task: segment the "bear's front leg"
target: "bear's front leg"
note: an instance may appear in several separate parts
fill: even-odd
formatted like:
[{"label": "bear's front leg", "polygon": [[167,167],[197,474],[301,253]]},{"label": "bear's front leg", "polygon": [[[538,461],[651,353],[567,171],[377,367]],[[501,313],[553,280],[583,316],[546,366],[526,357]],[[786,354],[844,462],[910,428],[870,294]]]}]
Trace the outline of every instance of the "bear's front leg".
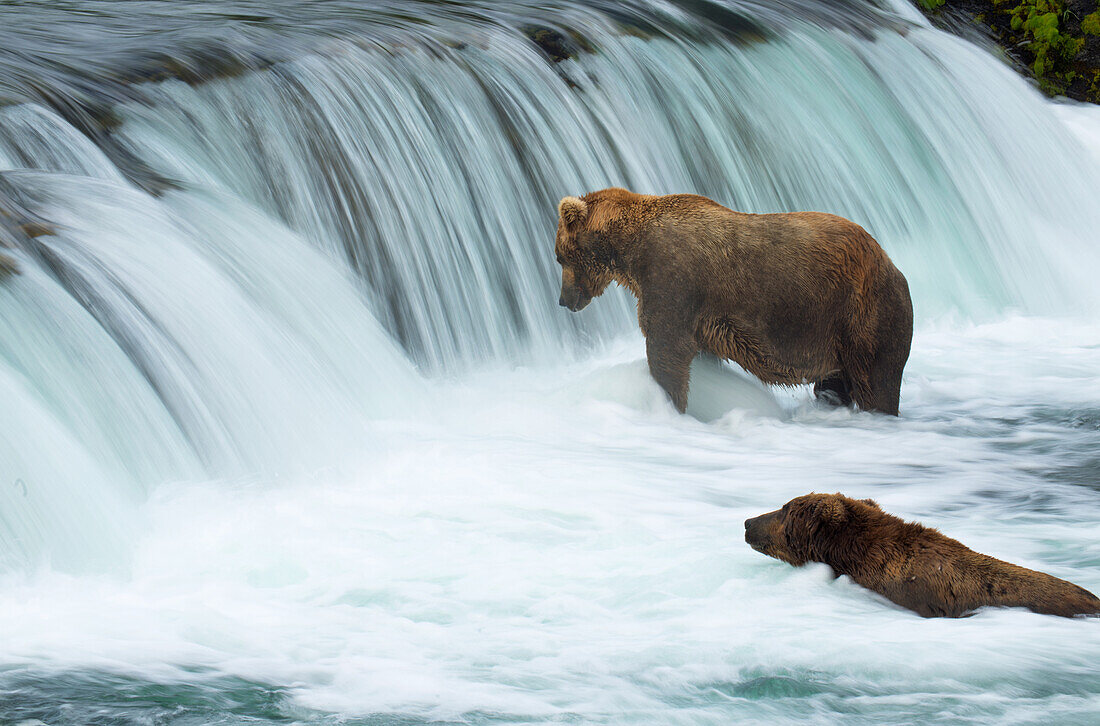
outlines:
[{"label": "bear's front leg", "polygon": [[690,366],[699,349],[694,339],[689,336],[665,333],[650,326],[650,334],[646,337],[647,357],[651,376],[665,389],[679,413],[686,413],[689,386]]}]

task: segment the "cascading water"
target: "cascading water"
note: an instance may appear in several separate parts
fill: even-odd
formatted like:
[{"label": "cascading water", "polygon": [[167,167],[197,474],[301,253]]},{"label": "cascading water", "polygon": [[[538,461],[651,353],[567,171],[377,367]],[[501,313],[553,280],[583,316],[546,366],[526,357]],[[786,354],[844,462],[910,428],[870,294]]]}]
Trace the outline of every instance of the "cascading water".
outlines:
[{"label": "cascading water", "polygon": [[[158,200],[128,186],[97,148],[46,113],[20,106],[6,112],[14,132],[32,120],[35,133],[20,139],[8,132],[8,157],[47,171],[6,171],[2,178],[7,200],[50,220],[58,234],[36,239],[20,252],[26,274],[6,281],[0,292],[6,300],[3,348],[10,398],[29,412],[5,418],[5,435],[17,463],[28,457],[34,476],[19,476],[20,486],[5,489],[7,530],[1,533],[8,558],[78,563],[81,550],[109,536],[118,516],[87,516],[121,491],[134,493],[162,481],[327,466],[340,446],[362,446],[359,428],[373,415],[407,406],[414,397],[412,368],[374,321],[348,276],[282,226],[231,200],[197,190]],[[75,457],[88,457],[95,465],[74,465]],[[72,453],[56,457],[53,442]],[[86,498],[100,501],[96,506],[77,504]],[[81,484],[82,471],[96,483]]]},{"label": "cascading water", "polygon": [[[589,31],[598,51],[552,67],[517,33],[486,29],[478,47],[362,47],[347,41],[264,74],[192,88],[180,82],[159,84],[138,104],[123,108],[123,137],[166,176],[223,188],[246,198],[353,265],[366,280],[376,312],[416,359],[435,367],[515,353],[517,341],[553,351],[578,323],[555,310],[553,259],[545,251],[553,234],[551,210],[564,191],[582,192],[617,184],[653,194],[695,189],[747,212],[826,208],[856,219],[881,238],[906,271],[927,315],[957,309],[982,315],[1014,306],[1035,312],[1075,307],[1091,284],[1076,277],[1081,255],[1097,260],[1085,231],[1100,223],[1100,209],[1085,200],[1097,185],[1095,167],[1081,163],[1055,184],[1030,182],[1049,173],[1046,158],[1075,159],[1079,146],[1033,95],[1022,94],[990,114],[972,76],[946,76],[942,67],[970,68],[982,51],[941,36],[914,40],[891,32],[863,45],[810,27],[771,43],[705,45]],[[590,331],[603,335],[624,325],[622,298],[585,317]],[[1052,216],[1066,226],[1062,249],[1053,254],[1035,244]],[[1009,69],[991,68],[1001,84],[1019,85]]]},{"label": "cascading water", "polygon": [[[22,271],[0,283],[0,722],[137,722],[508,723],[953,722],[1092,723],[1100,709],[1095,624],[1000,611],[957,622],[924,622],[820,568],[791,569],[744,546],[740,521],[813,489],[876,497],[886,509],[937,526],[975,548],[1100,590],[1100,543],[1093,533],[1100,468],[1100,337],[1095,330],[1100,120],[1089,110],[1049,103],[984,50],[926,27],[908,4],[802,1],[538,4],[174,3],[25,4],[0,38],[0,236]],[[689,417],[678,417],[648,376],[628,295],[613,290],[577,316],[559,309],[553,247],[556,200],[611,184],[651,193],[695,191],[743,211],[830,210],[865,225],[909,278],[919,321],[898,420],[818,407],[806,390],[771,390],[713,361],[696,362]],[[49,235],[19,231],[24,212],[49,227]]]}]

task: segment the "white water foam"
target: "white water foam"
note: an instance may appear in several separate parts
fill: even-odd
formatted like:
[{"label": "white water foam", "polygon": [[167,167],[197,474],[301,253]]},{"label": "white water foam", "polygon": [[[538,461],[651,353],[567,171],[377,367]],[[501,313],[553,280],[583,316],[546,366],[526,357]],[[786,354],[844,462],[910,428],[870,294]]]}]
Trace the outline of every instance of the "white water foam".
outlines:
[{"label": "white water foam", "polygon": [[140,513],[149,530],[137,543],[132,578],[120,580],[46,574],[9,576],[0,590],[0,621],[7,662],[56,669],[101,669],[172,682],[206,670],[290,688],[290,708],[447,720],[494,713],[508,723],[567,717],[585,722],[720,723],[734,717],[780,723],[873,713],[903,719],[917,713],[1082,723],[1100,706],[1100,695],[1084,685],[1100,652],[1097,624],[1009,611],[990,611],[962,621],[924,621],[816,565],[798,570],[752,551],[743,541],[742,521],[812,489],[875,497],[889,511],[933,525],[979,550],[1100,589],[1100,548],[1090,514],[1096,484],[1072,479],[1073,464],[1093,465],[1100,409],[1100,340],[1094,328],[1023,318],[977,327],[946,326],[919,331],[899,419],[821,408],[803,388],[763,405],[752,383],[736,409],[710,424],[676,414],[638,364],[619,362],[641,350],[639,339],[583,364],[480,375],[437,387],[435,415],[374,426],[370,459],[356,467],[283,480],[233,480],[161,486]]}]

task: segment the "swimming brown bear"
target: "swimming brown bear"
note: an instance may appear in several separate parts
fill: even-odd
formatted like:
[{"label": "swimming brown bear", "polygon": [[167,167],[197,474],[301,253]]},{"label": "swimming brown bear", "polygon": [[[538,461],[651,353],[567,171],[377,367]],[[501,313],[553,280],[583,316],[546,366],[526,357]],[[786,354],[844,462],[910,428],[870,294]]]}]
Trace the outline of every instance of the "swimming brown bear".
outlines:
[{"label": "swimming brown bear", "polygon": [[705,197],[689,194],[654,196],[613,188],[560,200],[556,255],[562,267],[561,305],[578,312],[614,280],[635,294],[651,375],[666,390],[680,413],[686,410],[690,363],[701,350],[735,362],[766,383],[791,385],[813,382],[816,395],[897,416],[902,373],[910,351],[913,317],[907,282],[874,239],[857,224],[834,215],[811,212],[757,215],[734,212]]},{"label": "swimming brown bear", "polygon": [[937,531],[883,512],[872,499],[854,500],[840,494],[811,494],[795,498],[778,510],[745,521],[745,539],[755,550],[797,566],[810,562],[824,562],[838,575],[847,575],[857,583],[925,617],[962,617],[981,607],[1023,607],[1039,613],[1063,616],[1100,615],[1100,599],[1087,590],[1050,575],[1018,566],[976,552]]}]

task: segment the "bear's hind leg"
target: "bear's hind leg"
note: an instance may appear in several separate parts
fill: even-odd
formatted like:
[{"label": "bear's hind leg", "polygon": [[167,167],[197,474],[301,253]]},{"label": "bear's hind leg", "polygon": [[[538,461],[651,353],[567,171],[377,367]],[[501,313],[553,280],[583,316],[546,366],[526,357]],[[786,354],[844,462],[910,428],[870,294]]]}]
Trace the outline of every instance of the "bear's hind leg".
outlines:
[{"label": "bear's hind leg", "polygon": [[903,370],[908,358],[911,333],[892,338],[887,338],[878,350],[862,354],[852,350],[847,351],[845,370],[852,383],[851,392],[853,400],[863,411],[875,411],[895,416],[899,415],[900,392]]},{"label": "bear's hind leg", "polygon": [[902,366],[889,366],[878,356],[872,363],[869,370],[858,365],[859,361],[855,361],[846,370],[852,382],[851,395],[854,402],[864,411],[873,411],[898,416]]},{"label": "bear's hind leg", "polygon": [[849,406],[852,402],[851,388],[844,376],[839,374],[834,374],[814,383],[813,390],[816,399],[835,406]]},{"label": "bear's hind leg", "polygon": [[895,416],[899,415],[900,390],[904,368],[910,354],[913,324],[913,311],[907,283],[901,273],[895,270],[879,287],[878,298],[881,302],[875,328],[873,357],[870,358],[868,395],[865,401],[856,398],[857,403],[866,410],[875,410]]},{"label": "bear's hind leg", "polygon": [[899,360],[897,355],[881,355],[876,359],[871,372],[870,396],[865,403],[856,400],[864,410],[872,410],[896,416],[899,415],[900,392],[903,370],[907,357],[908,349],[905,356]]}]

